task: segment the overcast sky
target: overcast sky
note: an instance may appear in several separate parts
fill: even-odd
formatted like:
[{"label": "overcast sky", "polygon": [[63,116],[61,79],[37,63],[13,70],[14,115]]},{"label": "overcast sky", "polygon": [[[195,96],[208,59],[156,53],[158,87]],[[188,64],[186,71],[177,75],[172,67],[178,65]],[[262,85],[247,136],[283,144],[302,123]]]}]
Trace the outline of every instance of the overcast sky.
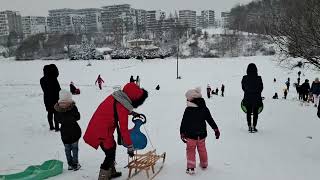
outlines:
[{"label": "overcast sky", "polygon": [[48,9],[67,8],[72,8],[76,9],[81,8],[99,8],[103,6],[125,3],[131,4],[133,8],[139,8],[149,10],[164,10],[167,12],[173,12],[176,8],[176,10],[183,9],[190,9],[198,11],[202,9],[212,9],[216,11],[216,16],[220,17],[220,12],[229,10],[235,5],[241,3],[241,4],[249,2],[253,0],[0,0],[0,10],[13,10],[20,11],[23,16],[31,15],[35,15],[48,16]]}]

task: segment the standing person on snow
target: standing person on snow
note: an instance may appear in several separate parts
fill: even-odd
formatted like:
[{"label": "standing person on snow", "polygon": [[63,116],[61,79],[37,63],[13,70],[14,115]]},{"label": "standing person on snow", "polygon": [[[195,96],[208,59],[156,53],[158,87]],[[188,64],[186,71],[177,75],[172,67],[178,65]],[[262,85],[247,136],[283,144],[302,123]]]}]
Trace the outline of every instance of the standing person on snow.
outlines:
[{"label": "standing person on snow", "polygon": [[102,89],[102,83],[104,83],[104,81],[101,77],[99,73],[97,80],[95,82],[95,86],[98,82],[99,88],[101,91]]},{"label": "standing person on snow", "polygon": [[310,93],[310,86],[309,81],[307,78],[304,83],[300,86],[300,91],[302,95],[303,100],[304,102],[308,101],[309,91]]},{"label": "standing person on snow", "polygon": [[205,142],[207,135],[206,121],[211,127],[215,133],[216,139],[219,139],[220,133],[218,128],[210,113],[210,110],[206,106],[205,100],[202,97],[200,88],[195,88],[197,89],[192,89],[187,91],[185,95],[187,99],[187,106],[183,115],[181,124],[180,129],[181,140],[187,145],[186,150],[187,162],[187,166],[186,173],[191,174],[195,174],[194,170],[196,167],[196,149],[197,147],[200,158],[200,165],[203,169],[207,168],[208,164],[208,159],[206,147]]},{"label": "standing person on snow", "polygon": [[132,75],[131,75],[130,79],[130,83],[132,82],[136,82],[135,81]]},{"label": "standing person on snow", "polygon": [[314,106],[317,107],[319,102],[320,88],[320,83],[319,78],[315,78],[315,80],[312,84],[311,87],[311,91],[313,95],[314,102]]},{"label": "standing person on snow", "polygon": [[[258,131],[256,127],[257,126],[258,114],[258,110],[259,108],[262,104],[262,99],[261,94],[263,90],[263,83],[260,75],[259,77],[256,65],[252,63],[248,65],[247,70],[247,75],[243,76],[242,83],[241,81],[243,92],[244,90],[244,96],[243,103],[247,110],[247,120],[248,128],[249,132],[256,132]],[[253,125],[252,127],[251,120],[251,115],[253,112]]]},{"label": "standing person on snow", "polygon": [[222,84],[221,89],[221,96],[224,97],[224,94],[225,88],[224,84]]},{"label": "standing person on snow", "polygon": [[77,122],[80,118],[80,113],[79,113],[74,101],[72,99],[72,95],[69,91],[65,90],[61,90],[59,93],[59,100],[55,105],[54,107],[57,112],[56,117],[57,115],[57,120],[61,125],[61,138],[63,143],[65,147],[65,152],[68,164],[68,170],[79,170],[81,167],[78,160],[78,142],[81,136],[81,129]]},{"label": "standing person on snow", "polygon": [[85,142],[91,146],[96,149],[100,146],[100,148],[105,152],[105,158],[103,162],[100,167],[99,180],[109,180],[112,178],[121,176],[121,172],[117,172],[115,168],[116,143],[113,135],[116,128],[118,128],[118,121],[120,126],[119,128],[120,136],[122,137],[124,145],[128,148],[127,152],[130,157],[134,157],[134,147],[133,147],[128,128],[128,116],[131,114],[137,114],[132,110],[138,107],[143,104],[148,96],[148,92],[145,90],[139,87],[134,83],[129,83],[124,86],[123,90],[119,90],[108,96],[99,106],[93,115],[90,121],[84,136],[83,138]]},{"label": "standing person on snow", "polygon": [[211,94],[211,90],[212,90],[209,84],[207,86],[207,96],[210,100]]},{"label": "standing person on snow", "polygon": [[289,91],[290,83],[290,78],[288,78],[285,84],[286,84],[287,88],[288,92]]},{"label": "standing person on snow", "polygon": [[[56,132],[60,130],[59,125],[59,124],[56,119],[56,111],[54,110],[54,106],[57,102],[59,98],[60,85],[57,79],[59,75],[59,73],[58,69],[55,64],[51,64],[49,65],[45,65],[43,69],[43,73],[44,75],[40,80],[40,84],[43,91],[44,102],[47,112],[47,117],[50,129],[51,130],[55,130]],[[54,125],[53,123],[54,120]]]}]

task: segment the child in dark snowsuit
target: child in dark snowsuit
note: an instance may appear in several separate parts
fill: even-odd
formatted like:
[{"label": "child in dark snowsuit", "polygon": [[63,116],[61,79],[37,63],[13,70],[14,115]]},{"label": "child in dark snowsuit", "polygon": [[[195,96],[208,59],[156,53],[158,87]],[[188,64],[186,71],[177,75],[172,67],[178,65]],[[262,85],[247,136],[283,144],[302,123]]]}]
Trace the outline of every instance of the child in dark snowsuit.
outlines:
[{"label": "child in dark snowsuit", "polygon": [[197,89],[192,89],[186,92],[187,104],[183,117],[180,128],[180,133],[182,141],[187,145],[186,151],[187,157],[187,168],[186,173],[190,174],[194,174],[194,170],[196,166],[196,149],[197,147],[200,158],[200,166],[203,168],[207,168],[208,164],[207,149],[206,151],[205,141],[207,136],[206,121],[211,127],[215,133],[216,139],[219,139],[220,133],[218,128],[210,113],[209,109],[206,106],[205,100],[202,97],[200,88],[195,88]]},{"label": "child in dark snowsuit", "polygon": [[71,82],[69,86],[70,86],[70,91],[73,95],[77,95],[80,94],[80,89],[76,88],[73,82]]},{"label": "child in dark snowsuit", "polygon": [[74,101],[72,99],[72,95],[69,91],[65,90],[61,90],[59,93],[59,101],[55,104],[54,108],[57,112],[57,119],[58,121],[61,125],[61,138],[63,143],[65,147],[65,152],[68,164],[68,170],[79,170],[81,166],[79,163],[78,158],[78,142],[81,136],[81,129],[77,122],[80,118],[80,113],[79,113]]}]

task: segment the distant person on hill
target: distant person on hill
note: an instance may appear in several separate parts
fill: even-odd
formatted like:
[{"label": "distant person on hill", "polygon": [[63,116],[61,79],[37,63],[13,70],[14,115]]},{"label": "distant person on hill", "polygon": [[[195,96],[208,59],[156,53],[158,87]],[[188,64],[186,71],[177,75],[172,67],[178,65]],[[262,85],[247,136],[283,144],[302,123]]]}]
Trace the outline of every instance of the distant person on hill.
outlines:
[{"label": "distant person on hill", "polygon": [[160,85],[158,84],[155,89],[159,91],[160,89]]},{"label": "distant person on hill", "polygon": [[60,90],[59,95],[59,101],[55,104],[54,109],[58,112],[56,113],[57,119],[57,120],[61,125],[61,138],[63,143],[65,147],[65,152],[68,164],[68,170],[79,170],[81,167],[78,160],[78,143],[81,136],[81,129],[77,122],[80,118],[80,114],[77,107],[75,103],[72,99],[72,95],[69,91],[65,90]]},{"label": "distant person on hill", "polygon": [[298,76],[300,79],[301,73],[301,71],[298,72]]},{"label": "distant person on hill", "polygon": [[136,82],[135,81],[132,75],[131,75],[130,79],[130,83],[132,82]]},{"label": "distant person on hill", "polygon": [[217,89],[216,87],[215,94],[218,95],[219,91],[218,87]]},{"label": "distant person on hill", "polygon": [[287,88],[284,88],[283,93],[284,91],[284,97],[282,98],[287,99],[288,92]]},{"label": "distant person on hill", "polygon": [[311,88],[311,92],[313,96],[314,104],[315,107],[317,107],[319,102],[320,88],[320,83],[319,78],[315,78],[315,81],[312,83]]},{"label": "distant person on hill", "polygon": [[76,95],[80,94],[80,89],[76,88],[73,82],[71,80],[70,86],[69,84],[70,88],[70,93],[71,91],[72,95]]},{"label": "distant person on hill", "polygon": [[137,76],[136,79],[136,83],[140,88],[140,82],[141,80],[139,76]]},{"label": "distant person on hill", "polygon": [[290,85],[290,78],[288,78],[285,84],[286,84],[287,88],[288,92],[289,91]]},{"label": "distant person on hill", "polygon": [[207,98],[211,99],[210,98],[211,96],[211,92],[212,90],[209,84],[207,86]]},{"label": "distant person on hill", "polygon": [[[48,113],[47,112],[47,117],[50,129],[51,130],[55,130],[56,132],[60,130],[59,125],[59,124],[56,119],[56,112],[54,108],[55,102],[56,104],[59,98],[60,85],[58,81],[59,72],[57,67],[54,63],[49,65],[45,65],[43,69],[43,73],[44,75],[40,80],[40,84],[43,91],[44,104]],[[53,123],[54,120],[54,125]]]},{"label": "distant person on hill", "polygon": [[297,84],[300,85],[300,77],[298,77],[297,80]]},{"label": "distant person on hill", "polygon": [[310,88],[309,80],[307,78],[304,83],[300,86],[300,91],[302,95],[303,100],[304,102],[308,101],[308,99]]},{"label": "distant person on hill", "polygon": [[215,133],[216,139],[219,139],[220,135],[220,131],[219,131],[218,127],[212,117],[210,111],[207,107],[205,101],[202,97],[201,91],[200,87],[195,89],[192,89],[187,91],[185,95],[187,100],[187,106],[184,112],[183,117],[181,122],[180,131],[181,139],[186,145],[187,166],[186,173],[191,174],[195,173],[194,169],[196,168],[196,149],[197,147],[200,159],[200,165],[203,169],[207,168],[208,164],[208,157],[206,147],[206,143],[205,143],[207,135],[206,123],[208,123]]},{"label": "distant person on hill", "polygon": [[224,97],[224,94],[225,88],[224,84],[222,84],[221,89],[221,96]]},{"label": "distant person on hill", "polygon": [[274,78],[273,82],[276,83],[276,78]]},{"label": "distant person on hill", "polygon": [[101,91],[102,89],[102,83],[104,83],[104,80],[102,79],[100,74],[99,73],[97,80],[95,82],[95,86],[98,82],[99,88]]},{"label": "distant person on hill", "polygon": [[274,99],[278,99],[278,94],[276,92],[272,98]]},{"label": "distant person on hill", "polygon": [[[258,76],[258,71],[256,65],[252,63],[248,65],[247,70],[247,75],[243,76],[242,82],[241,82],[244,93],[243,103],[247,110],[247,120],[248,128],[249,132],[256,132],[258,131],[256,127],[257,126],[258,114],[258,110],[261,105],[262,107],[262,99],[261,94],[263,90],[263,84],[261,76]],[[251,115],[253,112],[253,126],[251,123]]]}]

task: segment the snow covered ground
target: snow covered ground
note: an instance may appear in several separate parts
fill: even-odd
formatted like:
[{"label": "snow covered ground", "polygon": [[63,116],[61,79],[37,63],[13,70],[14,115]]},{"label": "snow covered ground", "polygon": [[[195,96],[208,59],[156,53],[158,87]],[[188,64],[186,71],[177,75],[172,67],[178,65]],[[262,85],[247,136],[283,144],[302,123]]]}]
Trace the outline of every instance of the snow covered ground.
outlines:
[{"label": "snow covered ground", "polygon": [[[49,130],[39,80],[42,76],[42,69],[45,64],[55,63],[59,69],[60,73],[59,80],[62,88],[69,89],[68,84],[72,81],[81,88],[81,95],[74,97],[81,114],[80,126],[84,132],[93,113],[99,104],[113,91],[113,87],[126,83],[131,75],[139,75],[141,79],[141,85],[149,91],[150,96],[142,107],[136,111],[146,114],[148,121],[146,125],[153,145],[158,153],[167,152],[167,159],[164,167],[156,179],[160,179],[245,180],[249,179],[264,180],[317,180],[320,176],[320,130],[320,121],[316,115],[316,109],[312,106],[301,106],[297,100],[295,90],[291,87],[288,100],[275,100],[271,99],[276,90],[281,98],[286,79],[290,76],[292,85],[296,80],[297,70],[291,71],[277,67],[273,57],[240,57],[242,58],[208,59],[190,59],[180,60],[180,70],[181,80],[176,80],[176,63],[174,59],[146,61],[142,62],[133,60],[111,61],[93,61],[89,68],[86,61],[30,61],[18,62],[11,60],[0,60],[0,174],[20,172],[30,165],[37,165],[48,159],[58,159],[64,161],[64,170],[63,174],[53,178],[58,180],[97,179],[99,168],[105,156],[101,150],[96,151],[80,140],[79,160],[83,168],[75,173],[66,170],[66,161],[63,144],[60,139],[60,134]],[[208,82],[214,89],[223,83],[226,87],[225,97],[215,96],[206,102],[221,132],[220,140],[215,140],[213,130],[208,128],[207,148],[209,159],[209,167],[205,170],[197,168],[194,177],[186,174],[185,144],[181,142],[179,134],[179,127],[186,103],[184,95],[186,90],[198,86],[202,87],[203,95]],[[256,63],[263,80],[265,88],[263,92],[265,109],[259,116],[258,126],[259,132],[255,134],[248,134],[245,115],[240,109],[240,104],[243,94],[241,87],[241,78],[245,74],[247,65],[251,62]],[[119,180],[127,178],[128,170],[123,168],[127,163],[126,149],[118,146],[117,153],[117,168],[122,171],[123,175]],[[99,73],[106,82],[104,89],[100,91],[94,84]],[[303,75],[301,79],[309,78],[312,82],[318,72],[302,70]],[[145,173],[141,173],[133,179],[146,179]],[[158,83],[161,88],[159,92],[154,89]],[[145,150],[152,150],[151,142]],[[273,83],[273,78],[277,78],[277,83]]]}]

